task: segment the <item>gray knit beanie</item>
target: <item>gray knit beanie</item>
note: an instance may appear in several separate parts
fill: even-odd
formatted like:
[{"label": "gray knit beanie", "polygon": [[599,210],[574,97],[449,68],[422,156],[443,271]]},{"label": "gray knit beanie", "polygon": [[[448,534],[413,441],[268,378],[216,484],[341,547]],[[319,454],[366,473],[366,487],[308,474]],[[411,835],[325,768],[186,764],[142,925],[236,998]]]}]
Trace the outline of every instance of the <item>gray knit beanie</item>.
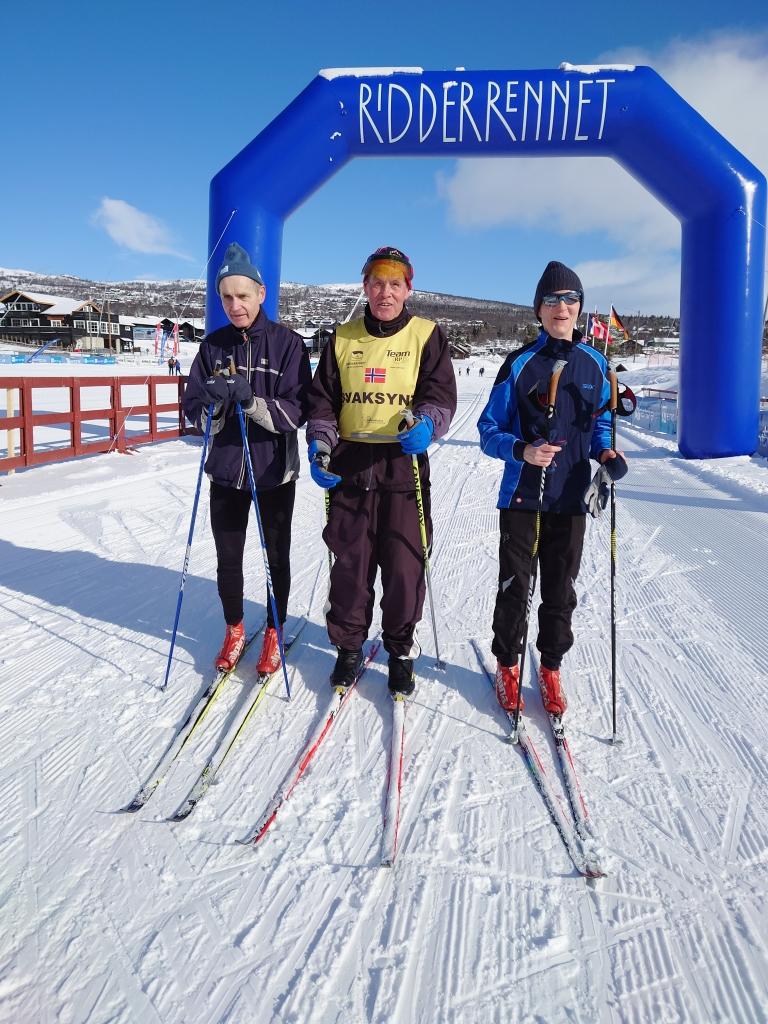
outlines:
[{"label": "gray knit beanie", "polygon": [[260,285],[264,283],[258,268],[251,263],[249,254],[238,243],[231,243],[226,250],[223,262],[217,273],[216,284],[217,293],[219,292],[221,280],[229,276],[242,276],[252,279]]},{"label": "gray knit beanie", "polygon": [[569,290],[577,291],[580,295],[579,316],[583,307],[583,286],[577,274],[561,262],[551,261],[545,269],[536,287],[533,305],[534,314],[540,321],[539,312],[542,296],[560,291]]}]

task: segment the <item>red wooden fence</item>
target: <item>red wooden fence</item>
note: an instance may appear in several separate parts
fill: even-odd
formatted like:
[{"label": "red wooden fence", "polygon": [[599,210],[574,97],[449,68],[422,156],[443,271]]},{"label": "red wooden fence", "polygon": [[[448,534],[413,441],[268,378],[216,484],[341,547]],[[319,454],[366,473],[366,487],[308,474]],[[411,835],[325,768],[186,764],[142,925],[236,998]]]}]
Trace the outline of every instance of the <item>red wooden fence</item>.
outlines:
[{"label": "red wooden fence", "polygon": [[[0,472],[69,459],[77,456],[115,450],[123,452],[136,445],[174,438],[191,431],[185,427],[180,405],[186,379],[180,376],[110,377],[0,377],[0,392],[5,391],[10,399],[5,409],[19,413],[3,416],[0,406]],[[46,389],[66,389],[69,393],[69,409],[61,411],[35,412],[33,401],[41,402],[40,391]],[[50,441],[35,443],[34,428],[42,426],[69,427],[69,444],[53,446]],[[109,405],[99,409],[83,408],[81,390],[96,387],[109,388]],[[94,421],[105,421],[109,424],[106,436],[92,440],[84,440],[83,425]],[[145,389],[147,402],[141,405],[123,400],[123,391],[125,387]],[[158,403],[157,390],[160,385],[178,388],[173,402]],[[127,430],[127,420],[134,421],[137,417],[146,419],[146,430]],[[158,421],[161,413],[175,413],[173,426],[161,428]]]}]

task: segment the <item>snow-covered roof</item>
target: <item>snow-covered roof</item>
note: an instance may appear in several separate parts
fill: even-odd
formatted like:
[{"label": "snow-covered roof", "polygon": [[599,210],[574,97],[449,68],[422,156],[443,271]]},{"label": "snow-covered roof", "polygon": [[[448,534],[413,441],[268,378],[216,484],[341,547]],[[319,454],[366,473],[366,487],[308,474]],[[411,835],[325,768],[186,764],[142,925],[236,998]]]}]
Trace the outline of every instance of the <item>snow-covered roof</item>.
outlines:
[{"label": "snow-covered roof", "polygon": [[157,316],[120,316],[120,323],[131,324],[139,326],[149,326],[154,327],[164,318]]},{"label": "snow-covered roof", "polygon": [[159,318],[181,325],[188,324],[196,329],[203,330],[205,329],[205,322],[204,318],[182,317],[183,318],[175,317],[166,317]]},{"label": "snow-covered roof", "polygon": [[188,323],[194,330],[205,330],[205,319],[200,317],[190,318],[183,318],[169,317],[157,315],[151,316],[139,316],[119,315],[119,322],[124,325],[145,326],[154,327],[159,323],[163,321],[168,321],[172,323],[177,323],[181,326]]},{"label": "snow-covered roof", "polygon": [[98,310],[98,306],[90,300],[83,300],[61,299],[43,312],[47,315],[70,315],[76,312],[86,305],[93,305]]},{"label": "snow-covered roof", "polygon": [[[46,315],[69,315],[87,304],[92,304],[98,309],[100,308],[92,299],[74,299],[65,297],[12,289],[1,298],[6,301],[10,294],[18,294],[21,299],[37,303],[39,305],[49,307],[44,310]],[[13,306],[13,302],[7,305]]]}]

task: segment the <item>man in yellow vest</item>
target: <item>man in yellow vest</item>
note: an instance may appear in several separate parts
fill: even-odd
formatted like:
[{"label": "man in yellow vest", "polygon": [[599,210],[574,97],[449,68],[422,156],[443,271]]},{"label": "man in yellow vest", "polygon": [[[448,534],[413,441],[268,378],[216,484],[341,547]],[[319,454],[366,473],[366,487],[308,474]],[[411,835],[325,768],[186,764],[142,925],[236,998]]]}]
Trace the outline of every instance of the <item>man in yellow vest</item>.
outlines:
[{"label": "man in yellow vest", "polygon": [[[383,644],[389,655],[389,687],[392,692],[409,695],[414,689],[413,659],[421,652],[413,634],[421,617],[425,594],[424,567],[412,459],[418,457],[428,542],[432,540],[427,449],[432,440],[445,435],[456,409],[456,384],[446,336],[434,322],[411,315],[405,304],[412,291],[413,267],[404,252],[388,245],[374,251],[363,267],[363,288],[368,301],[362,318],[340,326],[323,352],[310,389],[307,434],[312,477],[319,486],[330,490],[330,513],[323,537],[334,556],[327,619],[328,636],[339,652],[330,682],[333,687],[352,685],[362,662],[362,648],[372,622],[377,569],[381,569]],[[413,424],[408,428],[403,410],[413,413]]]}]

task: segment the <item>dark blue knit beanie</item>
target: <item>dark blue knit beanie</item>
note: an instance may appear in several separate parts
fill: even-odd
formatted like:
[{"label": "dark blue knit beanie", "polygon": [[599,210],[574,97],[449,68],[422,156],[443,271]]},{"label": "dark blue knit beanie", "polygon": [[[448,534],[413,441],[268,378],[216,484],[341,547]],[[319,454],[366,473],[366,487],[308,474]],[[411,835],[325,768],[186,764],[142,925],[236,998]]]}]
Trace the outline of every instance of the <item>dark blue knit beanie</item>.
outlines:
[{"label": "dark blue knit beanie", "polygon": [[534,314],[540,321],[539,308],[544,295],[566,290],[578,291],[581,296],[579,311],[580,316],[583,306],[583,286],[577,274],[562,263],[552,260],[545,269],[536,287],[533,305]]},{"label": "dark blue knit beanie", "polygon": [[260,285],[264,283],[258,268],[251,263],[249,254],[238,243],[231,243],[226,250],[223,262],[217,273],[216,284],[217,293],[219,292],[221,280],[229,276],[242,276],[252,279]]}]

